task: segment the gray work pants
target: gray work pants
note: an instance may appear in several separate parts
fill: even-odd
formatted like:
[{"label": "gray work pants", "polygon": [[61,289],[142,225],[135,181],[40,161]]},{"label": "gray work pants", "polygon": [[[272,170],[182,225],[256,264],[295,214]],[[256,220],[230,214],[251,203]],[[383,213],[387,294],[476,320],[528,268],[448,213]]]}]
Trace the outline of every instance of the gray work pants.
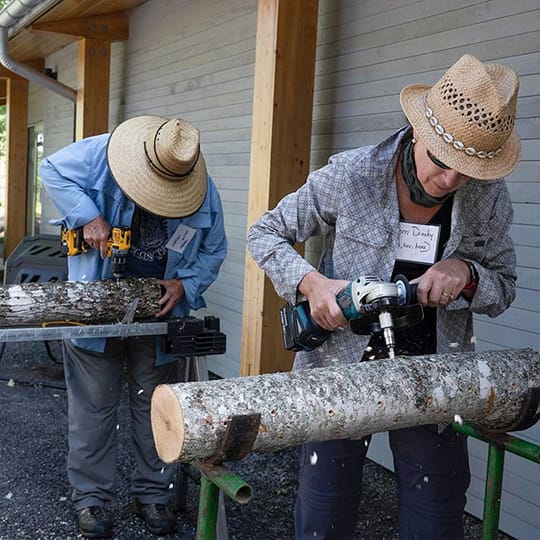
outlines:
[{"label": "gray work pants", "polygon": [[144,503],[166,503],[172,495],[169,486],[175,472],[175,465],[166,465],[158,458],[153,439],[150,418],[150,401],[153,390],[159,384],[168,382],[175,371],[175,362],[159,367],[155,367],[156,338],[151,336],[123,338],[109,338],[104,353],[85,350],[74,346],[70,341],[64,341],[64,363],[68,402],[69,432],[68,436],[69,448],[67,463],[68,478],[73,488],[72,498],[76,509],[97,505],[102,506],[113,498],[116,485],[117,431],[128,426],[118,426],[118,409],[121,399],[124,364],[127,370],[132,439],[136,466],[133,474],[130,494]]}]

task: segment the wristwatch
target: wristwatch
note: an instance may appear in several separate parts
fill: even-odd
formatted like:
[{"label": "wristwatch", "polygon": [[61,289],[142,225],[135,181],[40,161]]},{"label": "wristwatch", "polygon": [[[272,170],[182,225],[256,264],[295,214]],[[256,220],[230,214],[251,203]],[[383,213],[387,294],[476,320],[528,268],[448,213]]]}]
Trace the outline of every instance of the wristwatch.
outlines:
[{"label": "wristwatch", "polygon": [[471,262],[467,260],[463,260],[463,263],[464,262],[468,265],[471,276],[471,278],[468,283],[464,286],[464,290],[468,290],[473,289],[478,285],[479,280],[479,276],[474,264]]}]

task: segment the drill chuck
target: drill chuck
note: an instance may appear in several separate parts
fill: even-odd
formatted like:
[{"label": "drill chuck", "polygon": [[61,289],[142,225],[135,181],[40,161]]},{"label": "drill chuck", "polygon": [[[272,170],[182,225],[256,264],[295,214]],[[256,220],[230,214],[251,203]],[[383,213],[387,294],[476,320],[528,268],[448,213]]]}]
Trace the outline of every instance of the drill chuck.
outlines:
[{"label": "drill chuck", "polygon": [[128,251],[121,250],[123,251],[116,250],[118,251],[113,250],[111,257],[112,272],[114,277],[118,279],[124,275]]},{"label": "drill chuck", "polygon": [[389,353],[390,358],[394,357],[395,342],[394,331],[393,317],[389,311],[382,311],[379,315],[379,323],[382,330],[385,343]]}]

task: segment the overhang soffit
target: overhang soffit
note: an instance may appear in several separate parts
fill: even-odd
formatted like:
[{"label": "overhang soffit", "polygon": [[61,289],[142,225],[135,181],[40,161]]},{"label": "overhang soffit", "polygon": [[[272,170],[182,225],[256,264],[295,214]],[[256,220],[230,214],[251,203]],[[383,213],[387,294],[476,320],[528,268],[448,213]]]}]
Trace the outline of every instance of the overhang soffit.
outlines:
[{"label": "overhang soffit", "polygon": [[112,42],[126,40],[129,36],[129,11],[122,11],[115,13],[77,18],[43,22],[38,22],[31,25],[31,30],[41,32],[49,32],[77,37],[78,38],[86,38]]}]

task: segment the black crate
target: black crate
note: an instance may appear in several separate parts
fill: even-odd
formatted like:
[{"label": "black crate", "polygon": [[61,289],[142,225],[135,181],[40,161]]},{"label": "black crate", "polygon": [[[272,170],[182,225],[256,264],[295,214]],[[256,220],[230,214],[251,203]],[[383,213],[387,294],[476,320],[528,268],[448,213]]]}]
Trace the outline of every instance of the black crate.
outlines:
[{"label": "black crate", "polygon": [[4,279],[4,284],[63,281],[67,280],[67,256],[61,253],[60,238],[55,235],[41,235],[24,237],[7,259],[5,264]]}]

